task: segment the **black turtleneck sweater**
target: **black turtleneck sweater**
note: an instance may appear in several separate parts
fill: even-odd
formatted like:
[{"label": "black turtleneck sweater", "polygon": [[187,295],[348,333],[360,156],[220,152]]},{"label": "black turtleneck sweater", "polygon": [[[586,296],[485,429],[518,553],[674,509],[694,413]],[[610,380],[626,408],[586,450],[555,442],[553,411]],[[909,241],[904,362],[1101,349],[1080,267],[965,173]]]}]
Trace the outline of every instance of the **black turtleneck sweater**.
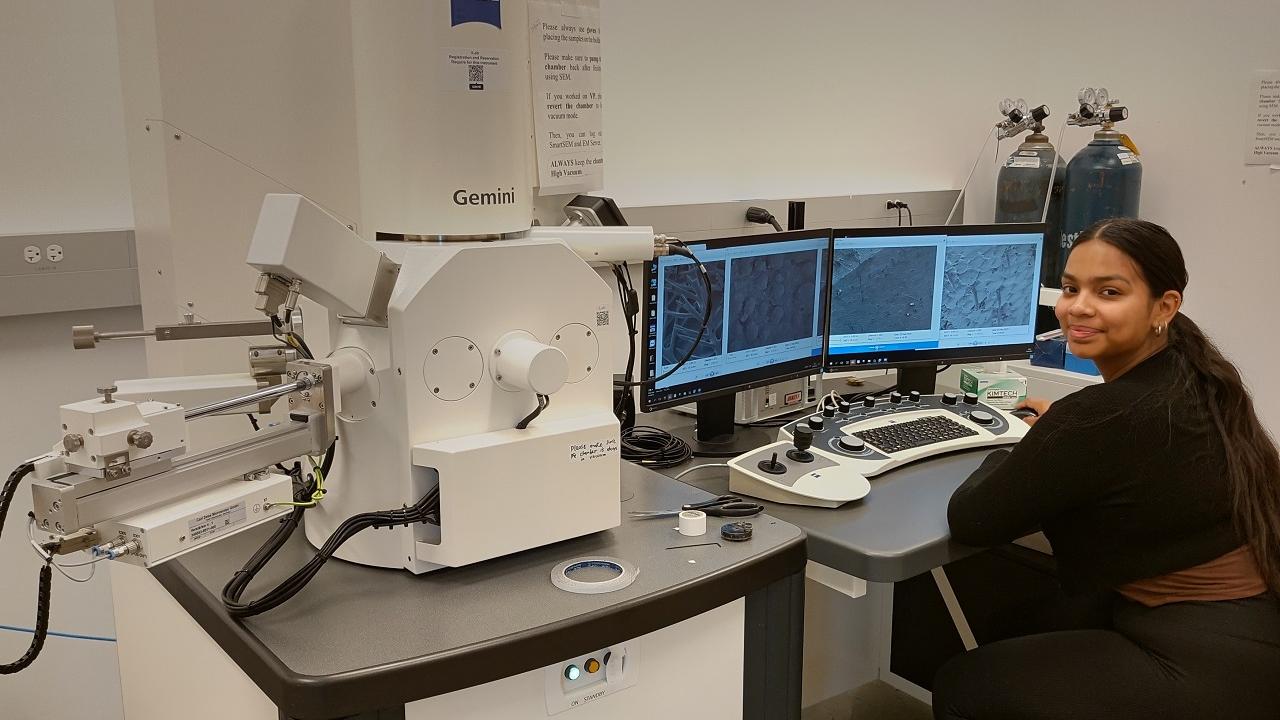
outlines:
[{"label": "black turtleneck sweater", "polygon": [[1055,402],[1013,450],[993,452],[952,496],[947,514],[953,539],[974,546],[1006,543],[1036,530],[1043,530],[1053,547],[1064,591],[1072,594],[1115,587],[1136,580],[1153,577],[1205,563],[1245,544],[1233,527],[1223,445],[1213,425],[1203,393],[1187,381],[1193,373],[1178,349],[1171,347],[1158,352],[1112,382],[1090,386]]}]

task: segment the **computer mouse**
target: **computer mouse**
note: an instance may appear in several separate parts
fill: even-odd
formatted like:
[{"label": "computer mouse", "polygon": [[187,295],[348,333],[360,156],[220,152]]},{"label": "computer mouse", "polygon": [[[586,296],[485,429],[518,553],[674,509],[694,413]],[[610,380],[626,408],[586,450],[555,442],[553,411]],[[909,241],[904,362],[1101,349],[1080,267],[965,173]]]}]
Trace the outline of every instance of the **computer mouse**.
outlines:
[{"label": "computer mouse", "polygon": [[1010,414],[1018,418],[1039,417],[1039,413],[1031,407],[1021,407],[1009,411]]}]

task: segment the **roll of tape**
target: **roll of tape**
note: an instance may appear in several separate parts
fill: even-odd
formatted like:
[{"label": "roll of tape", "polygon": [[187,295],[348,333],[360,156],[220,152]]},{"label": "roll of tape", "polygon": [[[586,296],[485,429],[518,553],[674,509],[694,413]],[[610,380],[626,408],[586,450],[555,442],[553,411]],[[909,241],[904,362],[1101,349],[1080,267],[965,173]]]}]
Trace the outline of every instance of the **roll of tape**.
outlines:
[{"label": "roll of tape", "polygon": [[[590,556],[576,558],[559,563],[552,569],[551,576],[552,583],[558,588],[570,592],[584,594],[597,594],[615,591],[629,586],[638,576],[638,568],[632,563],[616,558],[601,556]],[[583,581],[570,576],[582,570],[589,571],[604,571],[604,575],[612,575],[612,577],[596,581]]]},{"label": "roll of tape", "polygon": [[706,533],[706,515],[704,511],[691,510],[683,511],[679,514],[679,523],[678,527],[680,535],[691,536],[700,536]]}]

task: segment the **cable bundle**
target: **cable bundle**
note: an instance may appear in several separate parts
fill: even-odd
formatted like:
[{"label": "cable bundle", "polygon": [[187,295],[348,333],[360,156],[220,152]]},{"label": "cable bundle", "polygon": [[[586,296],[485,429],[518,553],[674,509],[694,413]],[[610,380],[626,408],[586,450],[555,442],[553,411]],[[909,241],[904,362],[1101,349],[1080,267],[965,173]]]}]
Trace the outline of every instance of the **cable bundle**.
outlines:
[{"label": "cable bundle", "polygon": [[439,490],[436,486],[412,506],[396,510],[361,513],[348,518],[334,531],[310,561],[284,581],[258,599],[243,604],[239,599],[252,578],[283,544],[282,539],[274,547],[270,544],[281,534],[285,540],[296,526],[303,509],[296,509],[244,568],[236,573],[223,590],[223,603],[232,617],[250,617],[273,609],[296,595],[347,540],[367,528],[386,528],[423,522],[438,521],[439,503]]},{"label": "cable bundle", "polygon": [[621,459],[646,467],[657,469],[674,467],[683,463],[693,456],[691,450],[687,443],[664,430],[655,427],[638,425],[623,431],[621,435]]}]

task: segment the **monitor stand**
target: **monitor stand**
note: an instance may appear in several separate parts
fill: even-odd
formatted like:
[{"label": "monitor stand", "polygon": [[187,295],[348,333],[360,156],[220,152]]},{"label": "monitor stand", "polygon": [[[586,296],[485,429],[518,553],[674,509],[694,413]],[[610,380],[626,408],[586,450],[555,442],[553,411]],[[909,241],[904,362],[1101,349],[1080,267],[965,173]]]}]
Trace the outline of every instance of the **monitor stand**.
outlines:
[{"label": "monitor stand", "polygon": [[671,434],[687,443],[696,457],[734,457],[775,441],[777,429],[770,428],[740,427],[735,424],[736,394],[732,393],[717,398],[696,401],[697,417],[694,424],[672,428]]},{"label": "monitor stand", "polygon": [[937,365],[914,365],[897,368],[897,391],[906,394],[912,391],[918,391],[923,395],[933,394],[936,390]]}]

